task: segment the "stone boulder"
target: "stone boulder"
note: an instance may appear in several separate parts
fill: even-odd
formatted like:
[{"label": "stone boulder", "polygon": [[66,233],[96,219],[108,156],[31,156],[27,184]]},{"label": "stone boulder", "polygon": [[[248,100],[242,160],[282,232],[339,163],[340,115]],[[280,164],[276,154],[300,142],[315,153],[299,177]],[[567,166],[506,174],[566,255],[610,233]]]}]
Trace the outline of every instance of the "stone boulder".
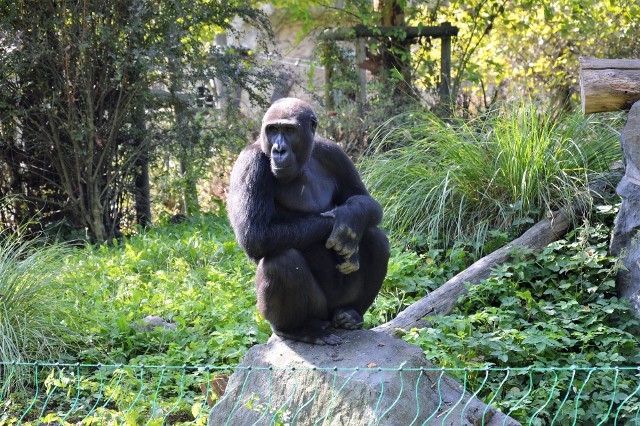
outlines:
[{"label": "stone boulder", "polygon": [[611,254],[620,257],[625,268],[619,270],[617,276],[617,288],[620,296],[630,299],[636,315],[640,317],[640,246],[639,242],[640,218],[640,100],[631,107],[628,116],[627,121],[621,136],[621,143],[625,168],[625,174],[618,186],[616,191],[622,198],[621,206],[617,216],[611,242]]},{"label": "stone boulder", "polygon": [[251,348],[230,379],[225,393],[210,414],[208,425],[267,425],[273,422],[296,425],[394,425],[426,424],[463,425],[516,425],[520,424],[465,392],[462,396],[462,385],[438,370],[425,370],[433,367],[424,357],[419,348],[386,334],[367,330],[337,332],[346,342],[338,346],[318,346],[286,340],[273,335],[268,343]]}]

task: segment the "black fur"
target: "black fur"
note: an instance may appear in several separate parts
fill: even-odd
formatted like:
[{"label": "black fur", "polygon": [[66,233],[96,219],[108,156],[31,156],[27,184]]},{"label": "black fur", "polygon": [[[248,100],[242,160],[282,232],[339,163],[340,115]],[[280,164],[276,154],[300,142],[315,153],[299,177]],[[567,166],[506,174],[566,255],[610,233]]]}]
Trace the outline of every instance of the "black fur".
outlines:
[{"label": "black fur", "polygon": [[381,207],[367,192],[352,162],[335,143],[315,135],[317,117],[309,105],[299,99],[285,98],[274,103],[264,115],[260,139],[244,149],[236,161],[231,176],[228,211],[238,242],[250,258],[257,262],[256,287],[259,311],[270,323],[274,332],[283,337],[315,344],[340,344],[341,338],[331,334],[329,327],[352,329],[361,327],[363,314],[373,302],[386,274],[389,251],[388,239],[378,227],[382,217]]}]

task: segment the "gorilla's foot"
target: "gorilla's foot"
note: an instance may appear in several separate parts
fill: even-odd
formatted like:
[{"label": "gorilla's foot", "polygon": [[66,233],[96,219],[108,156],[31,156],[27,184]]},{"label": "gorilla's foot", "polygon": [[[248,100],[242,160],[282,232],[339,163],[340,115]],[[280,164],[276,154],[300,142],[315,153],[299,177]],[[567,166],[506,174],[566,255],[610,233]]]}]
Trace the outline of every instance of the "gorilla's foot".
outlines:
[{"label": "gorilla's foot", "polygon": [[343,343],[343,339],[340,337],[330,333],[327,329],[329,325],[329,323],[325,321],[318,321],[318,322],[293,330],[282,331],[272,327],[273,332],[280,337],[306,343],[320,345],[338,345]]},{"label": "gorilla's foot", "polygon": [[333,317],[332,324],[334,328],[337,328],[349,330],[354,330],[362,328],[363,322],[363,317],[355,310],[351,308],[340,308],[335,311]]}]

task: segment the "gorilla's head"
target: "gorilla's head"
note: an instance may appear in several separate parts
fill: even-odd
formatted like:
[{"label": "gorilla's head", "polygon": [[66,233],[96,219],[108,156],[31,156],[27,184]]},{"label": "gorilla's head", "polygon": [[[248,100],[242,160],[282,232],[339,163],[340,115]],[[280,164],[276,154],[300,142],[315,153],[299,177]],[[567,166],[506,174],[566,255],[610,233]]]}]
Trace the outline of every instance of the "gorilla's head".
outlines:
[{"label": "gorilla's head", "polygon": [[261,135],[260,139],[262,151],[269,157],[272,172],[279,181],[286,182],[296,178],[301,172],[311,155],[318,119],[310,105],[300,99],[292,98],[283,98],[273,103],[264,116],[262,123]]}]

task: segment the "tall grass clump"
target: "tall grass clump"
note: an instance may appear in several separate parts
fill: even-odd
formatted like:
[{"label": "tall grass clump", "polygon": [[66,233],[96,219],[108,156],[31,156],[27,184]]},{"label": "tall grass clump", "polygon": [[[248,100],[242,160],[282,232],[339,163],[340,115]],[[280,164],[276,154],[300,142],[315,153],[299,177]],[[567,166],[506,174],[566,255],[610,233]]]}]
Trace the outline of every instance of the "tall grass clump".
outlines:
[{"label": "tall grass clump", "polygon": [[617,132],[604,121],[597,122],[578,113],[558,117],[534,104],[506,108],[469,121],[444,121],[429,112],[407,113],[391,119],[376,132],[373,143],[360,164],[363,179],[385,210],[385,224],[396,238],[418,234],[447,248],[456,240],[471,241],[482,253],[484,244],[497,234],[520,232],[525,224],[541,219],[544,215],[585,195],[590,179],[609,168],[620,155]]},{"label": "tall grass clump", "polygon": [[[58,361],[68,359],[68,354],[77,340],[70,323],[74,322],[73,298],[69,297],[69,288],[57,279],[63,268],[63,258],[68,249],[60,245],[43,245],[41,240],[24,238],[20,232],[0,232],[0,363],[40,361]],[[7,383],[18,383],[21,379],[18,369],[10,369],[15,377]]]}]

